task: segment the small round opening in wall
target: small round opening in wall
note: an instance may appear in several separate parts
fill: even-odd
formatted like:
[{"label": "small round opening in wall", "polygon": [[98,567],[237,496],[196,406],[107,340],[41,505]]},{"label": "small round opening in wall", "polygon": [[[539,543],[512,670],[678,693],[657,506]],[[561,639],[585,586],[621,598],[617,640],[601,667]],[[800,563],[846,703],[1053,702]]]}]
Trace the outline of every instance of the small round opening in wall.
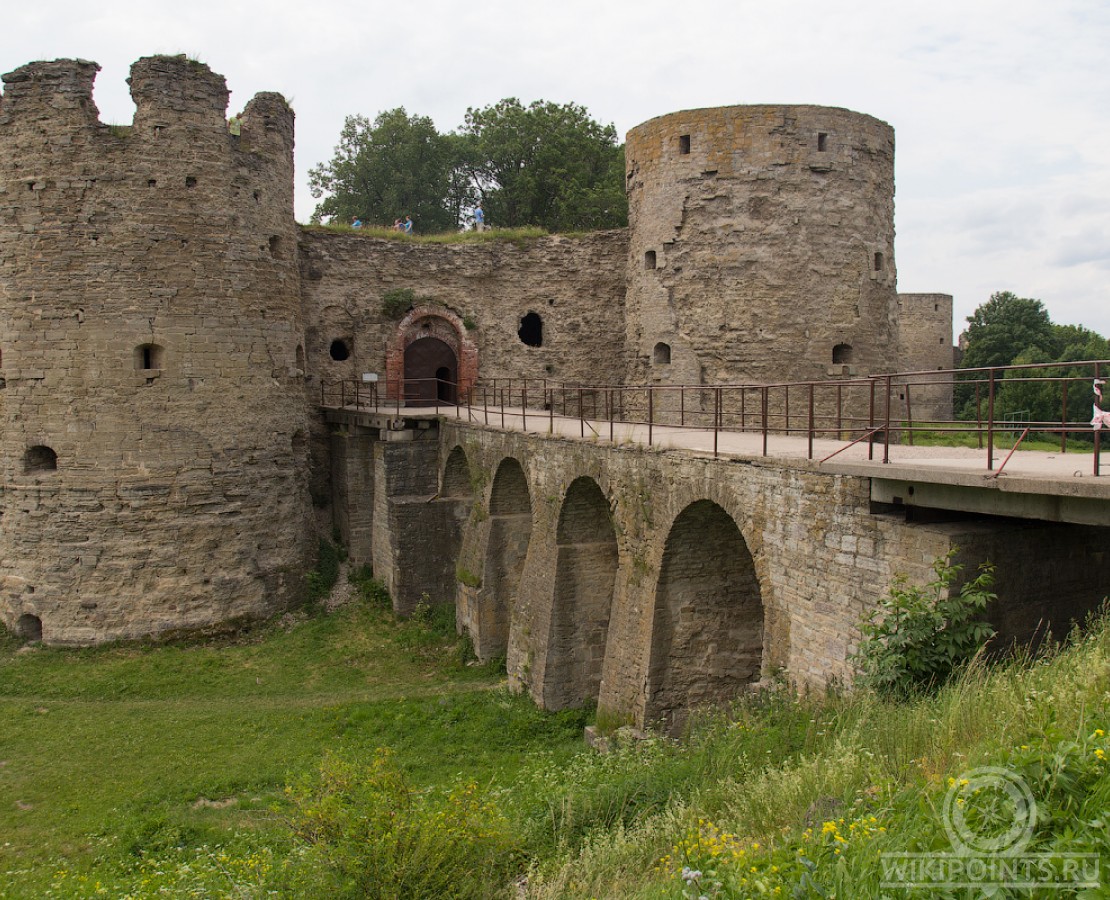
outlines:
[{"label": "small round opening in wall", "polygon": [[350,356],[350,345],[346,340],[337,338],[331,342],[329,353],[333,361],[346,361]]}]

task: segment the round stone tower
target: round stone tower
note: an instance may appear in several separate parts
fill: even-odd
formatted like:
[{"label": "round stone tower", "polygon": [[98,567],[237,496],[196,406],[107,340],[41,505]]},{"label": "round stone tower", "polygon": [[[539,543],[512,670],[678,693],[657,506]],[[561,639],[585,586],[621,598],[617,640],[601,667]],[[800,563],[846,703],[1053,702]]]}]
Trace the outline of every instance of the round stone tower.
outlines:
[{"label": "round stone tower", "polygon": [[134,64],[129,83],[137,109],[132,126],[101,125],[91,95],[97,64],[79,60],[33,63],[6,75],[0,109],[0,504],[0,622],[25,636],[59,644],[80,644],[216,626],[263,615],[297,600],[311,541],[304,459],[306,420],[293,195],[293,113],[279,94],[259,94],[245,107],[238,136],[228,132],[226,81],[204,65],[182,57],[151,57]]},{"label": "round stone tower", "polygon": [[896,283],[893,253],[893,129],[879,120],[843,109],[808,106],[738,106],[672,113],[649,121],[628,132],[626,150],[630,219],[626,337],[630,360],[629,381],[671,384],[756,383],[820,379],[886,369],[892,365],[891,317],[896,313]]}]

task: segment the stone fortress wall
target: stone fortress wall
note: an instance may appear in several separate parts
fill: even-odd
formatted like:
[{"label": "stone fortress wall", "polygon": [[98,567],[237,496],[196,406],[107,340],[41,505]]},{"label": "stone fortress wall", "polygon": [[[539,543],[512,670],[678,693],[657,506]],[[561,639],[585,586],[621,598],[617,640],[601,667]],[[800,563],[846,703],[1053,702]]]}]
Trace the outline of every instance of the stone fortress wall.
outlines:
[{"label": "stone fortress wall", "polygon": [[293,114],[279,94],[259,94],[245,108],[240,137],[228,134],[226,81],[201,64],[179,57],[154,57],[135,63],[129,83],[137,109],[131,127],[102,125],[91,95],[97,64],[73,59],[31,64],[6,75],[0,111],[0,422],[3,509],[0,521],[0,619],[8,628],[58,644],[78,644],[214,626],[267,613],[299,600],[310,545],[306,471],[307,419],[303,380],[303,334],[297,262],[298,230],[292,218]]},{"label": "stone fortress wall", "polygon": [[[627,145],[631,222],[627,230],[515,242],[427,245],[298,228],[293,219],[293,114],[279,94],[260,94],[246,107],[239,137],[228,131],[225,79],[184,57],[151,57],[134,64],[130,83],[137,110],[131,127],[100,124],[91,94],[97,64],[76,60],[33,63],[5,76],[0,111],[0,407],[3,478],[0,526],[0,623],[51,643],[84,643],[213,626],[268,613],[300,598],[302,570],[312,553],[312,502],[329,503],[329,441],[316,407],[322,383],[361,375],[404,376],[411,346],[433,336],[452,356],[452,377],[465,384],[501,378],[597,383],[704,383],[796,380],[904,369],[909,347],[931,368],[950,356],[951,302],[936,295],[897,296],[893,252],[893,134],[885,123],[846,110],[782,106],[736,107],[671,114],[632,129]],[[382,294],[393,288],[412,288],[419,301],[401,320],[382,311]]]}]

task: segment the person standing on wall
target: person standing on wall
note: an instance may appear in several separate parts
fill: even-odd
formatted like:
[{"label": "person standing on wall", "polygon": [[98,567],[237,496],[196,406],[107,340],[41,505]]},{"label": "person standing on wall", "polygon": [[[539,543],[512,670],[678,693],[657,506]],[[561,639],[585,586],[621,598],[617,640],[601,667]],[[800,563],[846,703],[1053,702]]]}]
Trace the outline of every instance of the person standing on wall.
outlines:
[{"label": "person standing on wall", "polygon": [[473,216],[474,214],[475,230],[482,233],[485,229],[484,212],[480,204],[475,206]]}]

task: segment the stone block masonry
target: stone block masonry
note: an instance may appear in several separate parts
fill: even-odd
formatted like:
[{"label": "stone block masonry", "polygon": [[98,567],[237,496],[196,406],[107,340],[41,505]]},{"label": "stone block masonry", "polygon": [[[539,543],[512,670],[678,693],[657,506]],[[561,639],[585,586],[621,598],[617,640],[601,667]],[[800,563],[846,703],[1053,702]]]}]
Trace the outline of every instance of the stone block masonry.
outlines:
[{"label": "stone block masonry", "polygon": [[[894,368],[913,354],[930,368],[941,363],[951,325],[951,303],[897,298],[893,246],[893,132],[887,124],[848,110],[809,106],[730,107],[669,114],[632,129],[626,144],[630,228],[587,235],[432,244],[302,228],[293,221],[293,112],[279,94],[259,93],[243,109],[239,134],[230,134],[224,77],[183,56],[154,56],[135,62],[129,82],[137,110],[131,125],[101,124],[91,93],[98,65],[81,59],[31,63],[3,76],[0,133],[0,623],[30,639],[78,644],[235,624],[298,602],[315,544],[313,505],[328,505],[354,559],[373,563],[406,610],[453,587],[458,559],[426,566],[414,543],[418,536],[462,559],[459,613],[486,656],[509,654],[519,678],[540,670],[544,703],[577,702],[618,677],[606,668],[622,589],[622,532],[579,541],[570,526],[537,551],[519,489],[533,474],[473,470],[472,496],[427,486],[425,451],[378,441],[373,429],[331,433],[316,409],[323,382],[375,373],[388,379],[393,399],[449,403],[496,379],[600,384],[713,384],[856,376]],[[560,604],[536,621],[552,638],[525,661],[511,635],[522,572],[548,565],[558,576]],[[658,620],[691,662],[721,638],[684,601],[699,582],[677,561]],[[456,535],[455,523],[472,512],[491,479],[501,482],[486,522]],[[692,689],[682,677],[651,683],[662,716]],[[947,397],[924,389],[914,399],[915,418],[927,418]],[[414,292],[414,308],[386,312],[381,298],[395,288]],[[655,409],[656,422],[686,414],[663,403]],[[780,608],[760,597],[766,622],[779,622]],[[765,564],[754,548],[740,581]],[[721,627],[752,636],[750,620]]]},{"label": "stone block masonry", "polygon": [[302,331],[292,203],[293,113],[277,94],[260,94],[245,107],[239,137],[227,132],[225,79],[184,57],[152,57],[133,65],[130,82],[137,109],[132,126],[101,125],[91,96],[96,64],[71,60],[32,64],[5,75],[0,114],[0,333],[3,343],[2,435],[3,515],[0,531],[0,619],[11,628],[23,616],[35,617],[49,643],[89,643],[177,630],[222,627],[287,606],[300,599],[309,551],[306,405],[296,362]]},{"label": "stone block masonry", "polygon": [[[424,591],[433,602],[456,602],[458,623],[483,659],[506,656],[510,683],[550,710],[596,703],[609,720],[680,730],[691,708],[730,699],[777,673],[810,688],[849,682],[862,619],[901,573],[919,585],[933,580],[933,562],[958,546],[969,575],[985,560],[997,564],[999,601],[990,612],[1002,640],[1027,640],[1050,626],[1059,633],[1099,604],[1105,593],[1104,529],[933,513],[927,523],[871,503],[868,478],[828,473],[815,462],[763,458],[718,460],[681,451],[663,452],[442,422],[438,443],[375,445],[378,476],[372,492],[375,534],[390,556],[378,557],[402,612]],[[406,454],[420,472],[418,482],[391,481],[390,462]],[[347,505],[370,500],[347,491]],[[1047,546],[1053,558],[1033,565]],[[407,558],[418,571],[397,564]]]}]

